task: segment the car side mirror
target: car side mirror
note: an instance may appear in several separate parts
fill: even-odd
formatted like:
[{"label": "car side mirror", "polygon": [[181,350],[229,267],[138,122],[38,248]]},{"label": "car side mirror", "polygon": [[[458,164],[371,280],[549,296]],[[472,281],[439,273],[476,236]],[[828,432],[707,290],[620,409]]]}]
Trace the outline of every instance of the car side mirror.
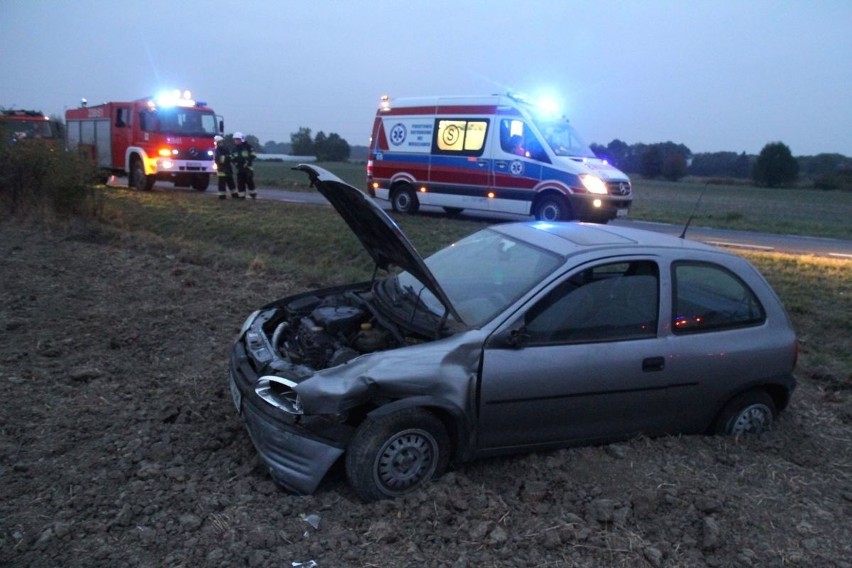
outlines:
[{"label": "car side mirror", "polygon": [[516,349],[521,349],[527,346],[531,337],[524,325],[519,328],[509,330],[503,337],[505,345],[508,347]]}]

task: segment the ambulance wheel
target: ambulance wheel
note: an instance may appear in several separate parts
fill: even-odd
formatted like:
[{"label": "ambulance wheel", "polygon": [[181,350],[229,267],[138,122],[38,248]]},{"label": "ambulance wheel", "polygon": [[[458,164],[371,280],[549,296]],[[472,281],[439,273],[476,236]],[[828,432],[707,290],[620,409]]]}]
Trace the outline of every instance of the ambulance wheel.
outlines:
[{"label": "ambulance wheel", "polygon": [[155,176],[147,176],[144,171],[144,167],[140,159],[136,158],[133,162],[130,174],[130,186],[138,190],[147,191],[152,189],[156,180]]},{"label": "ambulance wheel", "polygon": [[547,195],[540,199],[535,209],[534,215],[537,220],[542,221],[566,221],[572,218],[570,207],[562,196],[555,195]]},{"label": "ambulance wheel", "polygon": [[391,200],[392,207],[395,212],[406,214],[415,214],[419,209],[419,202],[413,188],[407,184],[401,184],[394,189],[392,193]]}]

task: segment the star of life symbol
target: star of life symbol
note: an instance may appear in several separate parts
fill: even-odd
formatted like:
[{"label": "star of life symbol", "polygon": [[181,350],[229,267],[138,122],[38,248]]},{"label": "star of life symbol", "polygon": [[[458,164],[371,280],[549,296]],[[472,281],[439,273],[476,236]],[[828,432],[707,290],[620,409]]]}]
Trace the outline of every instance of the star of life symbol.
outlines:
[{"label": "star of life symbol", "polygon": [[523,162],[517,160],[513,160],[510,165],[510,170],[511,174],[516,175],[522,175],[524,168]]},{"label": "star of life symbol", "polygon": [[404,125],[400,123],[394,125],[390,132],[390,138],[391,142],[395,145],[401,145],[405,141],[407,134],[406,129]]}]

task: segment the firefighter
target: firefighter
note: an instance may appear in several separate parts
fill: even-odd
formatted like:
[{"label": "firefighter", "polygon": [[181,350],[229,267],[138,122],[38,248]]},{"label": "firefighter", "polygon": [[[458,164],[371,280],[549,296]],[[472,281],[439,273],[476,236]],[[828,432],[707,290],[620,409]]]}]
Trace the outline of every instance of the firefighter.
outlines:
[{"label": "firefighter", "polygon": [[253,175],[253,164],[256,154],[251,144],[247,142],[244,136],[241,132],[236,132],[233,137],[236,145],[234,151],[233,160],[237,168],[237,187],[240,198],[244,199],[246,194],[246,189],[248,189],[248,195],[255,200],[257,195]]},{"label": "firefighter", "polygon": [[219,199],[227,199],[226,186],[230,191],[232,198],[237,198],[238,196],[233,175],[232,159],[231,150],[225,145],[223,136],[216,135],[214,139],[216,145],[214,158],[217,166],[217,177],[218,183]]}]

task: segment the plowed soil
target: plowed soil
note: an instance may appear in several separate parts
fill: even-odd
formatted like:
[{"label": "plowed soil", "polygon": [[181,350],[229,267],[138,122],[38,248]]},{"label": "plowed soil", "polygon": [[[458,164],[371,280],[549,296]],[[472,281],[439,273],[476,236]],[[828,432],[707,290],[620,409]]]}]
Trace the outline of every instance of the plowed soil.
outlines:
[{"label": "plowed soil", "polygon": [[365,505],[351,493],[339,468],[310,496],[295,496],[277,489],[260,463],[230,399],[226,378],[228,352],[243,319],[253,308],[292,291],[273,279],[202,264],[146,246],[99,238],[97,232],[51,233],[4,223],[0,233],[0,566],[89,567],[312,566],[321,567],[642,566],[852,567],[852,415],[848,393],[821,391],[813,378],[802,375],[792,403],[770,434],[746,439],[699,436],[633,440],[617,444],[486,460],[455,468],[423,490],[397,500]]}]

